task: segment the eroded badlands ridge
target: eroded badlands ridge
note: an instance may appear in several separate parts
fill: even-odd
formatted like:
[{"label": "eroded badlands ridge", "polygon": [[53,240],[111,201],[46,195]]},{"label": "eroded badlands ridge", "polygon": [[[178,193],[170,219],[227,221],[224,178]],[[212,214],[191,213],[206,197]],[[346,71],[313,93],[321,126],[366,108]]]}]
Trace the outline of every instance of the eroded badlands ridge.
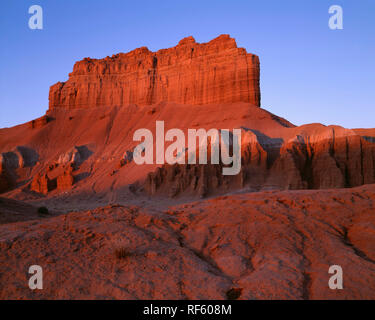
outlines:
[{"label": "eroded badlands ridge", "polygon": [[126,54],[122,53],[103,59],[93,59],[87,58],[76,63],[66,82],[58,82],[50,88],[49,98],[50,102],[49,109],[60,108],[86,108],[100,106],[108,107],[113,106],[122,106],[130,104],[149,105],[165,101],[187,104],[199,104],[247,102],[260,107],[259,70],[259,58],[255,55],[247,53],[245,49],[237,47],[235,40],[227,35],[222,35],[209,42],[200,44],[195,41],[193,37],[182,39],[176,47],[152,52],[145,47],[138,48]]}]

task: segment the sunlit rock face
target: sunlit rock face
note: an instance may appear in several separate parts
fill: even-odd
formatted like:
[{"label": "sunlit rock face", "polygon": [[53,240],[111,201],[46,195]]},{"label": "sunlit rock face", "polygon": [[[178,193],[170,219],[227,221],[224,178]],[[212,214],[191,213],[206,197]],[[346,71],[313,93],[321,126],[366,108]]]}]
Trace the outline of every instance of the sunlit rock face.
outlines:
[{"label": "sunlit rock face", "polygon": [[149,105],[163,101],[197,105],[217,103],[247,102],[260,107],[259,70],[259,56],[247,53],[244,48],[238,48],[234,39],[227,35],[222,35],[206,43],[197,43],[192,36],[181,40],[177,46],[153,52],[144,47],[139,48],[127,53],[121,53],[102,59],[94,59],[86,58],[76,63],[66,82],[59,82],[50,87],[49,100],[49,109],[60,108],[74,109],[79,108],[121,106],[130,104]]}]

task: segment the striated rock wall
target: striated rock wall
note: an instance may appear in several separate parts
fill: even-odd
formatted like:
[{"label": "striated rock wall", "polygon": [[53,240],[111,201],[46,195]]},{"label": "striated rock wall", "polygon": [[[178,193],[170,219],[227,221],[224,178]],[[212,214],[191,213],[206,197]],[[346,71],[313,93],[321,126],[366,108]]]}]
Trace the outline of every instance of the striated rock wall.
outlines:
[{"label": "striated rock wall", "polygon": [[76,63],[66,82],[59,82],[50,87],[49,100],[49,110],[57,108],[65,108],[70,109],[96,107],[122,106],[130,104],[149,105],[164,101],[168,101],[186,104],[199,104],[247,102],[260,107],[259,70],[259,59],[256,55],[248,54],[244,48],[238,48],[234,39],[227,35],[222,35],[207,43],[198,44],[191,36],[181,40],[177,46],[152,52],[145,47],[138,48],[126,54],[122,53],[101,59],[94,59],[86,58]]},{"label": "striated rock wall", "polygon": [[375,143],[368,141],[351,130],[336,126],[327,127],[310,125],[298,128],[295,136],[286,142],[281,139],[273,139],[259,133],[254,134],[251,130],[242,132],[242,163],[241,172],[235,176],[222,176],[222,165],[165,165],[154,172],[148,174],[143,187],[149,194],[156,195],[161,194],[173,197],[180,195],[197,195],[201,197],[247,188],[255,191],[271,189],[323,189],[353,187],[375,183]]}]

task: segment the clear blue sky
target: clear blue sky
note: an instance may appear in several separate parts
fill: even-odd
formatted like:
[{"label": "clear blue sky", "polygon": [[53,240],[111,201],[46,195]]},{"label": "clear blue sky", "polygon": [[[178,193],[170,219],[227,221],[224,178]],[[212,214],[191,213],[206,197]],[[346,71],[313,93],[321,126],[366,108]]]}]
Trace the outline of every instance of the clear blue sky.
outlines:
[{"label": "clear blue sky", "polygon": [[[315,122],[326,124],[336,124],[351,128],[375,126],[375,0],[369,0],[253,0],[182,0],[138,1],[116,0],[60,0],[6,0],[1,2],[0,26],[0,127],[11,126],[25,122],[44,114],[48,106],[49,86],[59,81],[65,81],[72,70],[74,62],[85,57],[100,58],[120,52],[126,52],[141,46],[156,50],[176,45],[181,38],[191,35],[199,42],[205,42],[223,33],[229,34],[236,39],[238,45],[260,56],[261,72],[262,107],[298,125]],[[328,27],[328,8],[334,4],[342,5],[344,12],[344,30],[331,31]],[[32,30],[28,28],[28,8],[33,4],[41,5],[44,12],[44,30]]]}]

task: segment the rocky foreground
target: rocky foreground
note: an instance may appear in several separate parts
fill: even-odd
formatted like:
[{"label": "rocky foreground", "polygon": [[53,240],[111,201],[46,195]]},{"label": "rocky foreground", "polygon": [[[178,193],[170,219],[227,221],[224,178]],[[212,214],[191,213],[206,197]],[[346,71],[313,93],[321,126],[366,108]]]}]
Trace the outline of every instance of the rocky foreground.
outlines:
[{"label": "rocky foreground", "polygon": [[[21,222],[5,223],[0,226],[0,298],[47,299],[375,299],[375,185],[368,185],[351,189],[246,193],[226,196],[180,205],[163,210],[154,210],[118,204],[110,205],[91,210]],[[42,266],[44,273],[44,289],[32,291],[28,287],[28,267],[34,263]],[[330,265],[339,265],[343,268],[344,290],[331,290],[328,286]],[[2,200],[0,204],[1,212],[9,205]]]}]

